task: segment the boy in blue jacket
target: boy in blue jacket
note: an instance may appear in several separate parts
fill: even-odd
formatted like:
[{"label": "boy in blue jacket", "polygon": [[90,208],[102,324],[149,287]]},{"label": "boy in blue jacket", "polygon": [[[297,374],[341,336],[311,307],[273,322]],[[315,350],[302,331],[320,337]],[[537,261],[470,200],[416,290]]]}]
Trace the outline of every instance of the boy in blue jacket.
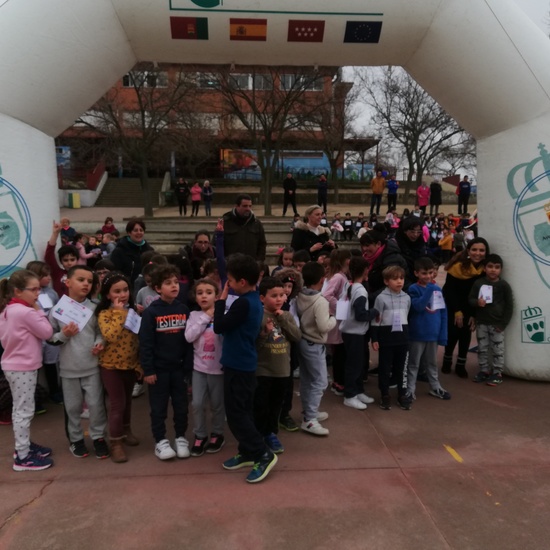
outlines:
[{"label": "boy in blue jacket", "polygon": [[[192,371],[193,361],[193,346],[185,340],[185,330],[190,311],[188,307],[176,299],[180,291],[179,278],[179,270],[174,265],[160,265],[151,274],[152,287],[159,293],[160,298],[152,303],[143,313],[139,335],[141,365],[144,372],[144,381],[149,387],[150,416],[153,435],[156,441],[155,454],[160,460],[167,460],[175,457],[186,458],[190,456],[189,444],[185,436],[188,425],[188,397],[186,375]],[[166,437],[166,422],[168,405],[170,399],[172,403],[175,434],[175,451]]]},{"label": "boy in blue jacket", "polygon": [[[253,400],[257,382],[256,373],[258,359],[256,347],[256,340],[259,335],[263,316],[263,308],[256,286],[261,271],[254,258],[241,254],[232,254],[226,264],[227,279],[219,300],[215,301],[214,322],[214,333],[223,335],[221,364],[224,372],[224,397],[228,426],[238,442],[238,454],[222,463],[226,470],[234,470],[249,466],[253,467],[246,479],[247,483],[254,483],[262,481],[277,462],[277,457],[267,446],[262,435],[256,428],[253,412]],[[239,296],[225,313],[226,303],[230,288]]]},{"label": "boy in blue jacket", "polygon": [[443,346],[447,345],[447,312],[441,289],[433,280],[435,268],[433,261],[427,257],[421,257],[415,263],[414,272],[418,282],[410,286],[408,290],[411,300],[411,307],[409,315],[409,358],[407,379],[408,383],[408,393],[411,399],[415,399],[416,383],[420,362],[425,366],[430,388],[430,395],[443,400],[449,400],[452,396],[441,387],[438,379],[437,356],[438,345]]}]

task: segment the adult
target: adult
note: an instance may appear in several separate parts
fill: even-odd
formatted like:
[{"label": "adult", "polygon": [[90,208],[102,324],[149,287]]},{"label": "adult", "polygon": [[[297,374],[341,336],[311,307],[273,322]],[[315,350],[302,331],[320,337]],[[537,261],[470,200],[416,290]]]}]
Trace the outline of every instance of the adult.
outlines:
[{"label": "adult", "polygon": [[469,180],[468,176],[464,176],[464,179],[459,183],[457,191],[458,197],[458,215],[465,214],[468,212],[468,205],[469,199],[471,192],[471,184]]},{"label": "adult", "polygon": [[267,243],[263,226],[260,220],[256,218],[252,211],[252,200],[249,194],[239,194],[236,198],[236,207],[223,215],[224,231],[224,251],[226,259],[229,255],[236,253],[242,253],[253,257],[259,261],[265,261]]},{"label": "adult", "polygon": [[327,227],[320,226],[323,213],[321,206],[317,205],[312,205],[306,209],[304,221],[297,222],[292,234],[292,238],[291,247],[296,251],[304,250],[308,251],[312,260],[316,261],[321,252],[329,253],[335,248],[335,244],[331,237],[331,230]]},{"label": "adult", "polygon": [[468,374],[465,367],[471,339],[471,333],[475,328],[474,310],[469,304],[468,296],[475,281],[484,274],[484,261],[489,252],[489,245],[485,239],[477,237],[468,242],[466,249],[456,254],[445,267],[447,274],[445,283],[442,290],[448,313],[448,343],[445,349],[442,368],[442,373],[450,373],[451,369],[454,349],[458,342],[458,356],[454,372],[461,378],[467,378]]},{"label": "adult", "polygon": [[430,189],[425,181],[422,181],[420,186],[417,189],[416,195],[417,199],[418,206],[424,216],[426,213],[426,207],[428,206],[430,198]]},{"label": "adult", "polygon": [[189,186],[188,182],[183,179],[184,178],[179,178],[174,190],[179,207],[179,215],[181,216],[183,210],[183,215],[187,215],[187,204],[190,193],[191,192]]},{"label": "adult", "polygon": [[146,227],[144,221],[137,218],[133,218],[127,223],[126,228],[127,236],[122,238],[117,241],[117,245],[111,254],[110,259],[117,271],[120,271],[129,278],[132,284],[141,273],[141,255],[145,252],[154,250],[146,241],[144,238]]},{"label": "adult", "polygon": [[396,234],[395,239],[401,253],[407,264],[405,282],[406,288],[415,282],[414,265],[417,259],[427,255],[427,247],[424,239],[423,228],[424,224],[420,218],[416,216],[411,216],[403,220]]},{"label": "adult", "polygon": [[376,206],[376,214],[379,215],[382,196],[384,189],[386,186],[386,181],[382,174],[382,172],[378,169],[376,176],[372,178],[370,185],[372,193],[371,199],[371,203],[370,214],[372,215]]},{"label": "adult", "polygon": [[294,215],[298,214],[296,206],[296,198],[297,182],[289,172],[283,182],[284,195],[283,200],[283,215],[285,217],[287,210],[289,203],[293,209]]},{"label": "adult", "polygon": [[435,215],[438,215],[439,207],[442,203],[442,186],[438,180],[433,180],[430,186],[430,200],[429,198],[430,210],[429,214],[431,217],[434,213],[434,207],[435,209]]},{"label": "adult", "polygon": [[191,195],[192,206],[192,210],[191,217],[198,216],[200,203],[202,194],[202,189],[199,182],[195,181],[190,191]]},{"label": "adult", "polygon": [[115,227],[113,218],[111,217],[106,217],[104,224],[101,229],[101,232],[103,235],[108,233],[110,234],[118,230]]},{"label": "adult", "polygon": [[211,207],[214,191],[209,181],[210,180],[205,180],[203,184],[202,193],[202,199],[204,203],[205,211],[205,215],[210,218],[211,214]]},{"label": "adult", "polygon": [[325,215],[327,212],[328,188],[328,182],[326,176],[323,174],[321,174],[318,179],[317,184],[317,203],[322,207],[322,211]]},{"label": "adult", "polygon": [[397,200],[397,193],[399,186],[399,182],[395,180],[396,175],[391,175],[389,180],[387,182],[386,186],[388,191],[387,192],[388,211],[396,210]]},{"label": "adult", "polygon": [[204,276],[202,270],[203,264],[208,260],[215,259],[215,249],[211,243],[211,234],[206,230],[199,230],[195,235],[193,243],[184,247],[183,252],[187,257],[191,264],[194,280],[198,280]]},{"label": "adult", "polygon": [[368,272],[367,288],[369,297],[369,301],[372,307],[375,298],[385,287],[382,272],[387,267],[396,265],[401,267],[406,270],[407,264],[394,240],[388,239],[386,234],[382,231],[376,230],[371,230],[364,234],[360,240],[360,244],[363,256],[369,265]]}]

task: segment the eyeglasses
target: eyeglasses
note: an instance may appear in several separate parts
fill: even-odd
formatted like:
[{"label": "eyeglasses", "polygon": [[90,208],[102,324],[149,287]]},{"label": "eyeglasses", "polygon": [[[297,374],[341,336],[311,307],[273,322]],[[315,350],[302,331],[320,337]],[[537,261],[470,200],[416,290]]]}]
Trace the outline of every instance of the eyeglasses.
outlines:
[{"label": "eyeglasses", "polygon": [[411,229],[406,231],[412,234],[418,234],[418,235],[422,234],[422,231],[420,230],[413,230]]},{"label": "eyeglasses", "polygon": [[40,292],[40,287],[34,287],[30,288],[26,287],[24,290],[32,292]]}]

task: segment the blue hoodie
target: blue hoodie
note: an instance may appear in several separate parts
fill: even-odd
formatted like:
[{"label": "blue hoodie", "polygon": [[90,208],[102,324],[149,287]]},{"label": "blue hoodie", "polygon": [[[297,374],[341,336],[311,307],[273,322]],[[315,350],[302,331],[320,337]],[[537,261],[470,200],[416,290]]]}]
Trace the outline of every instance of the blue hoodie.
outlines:
[{"label": "blue hoodie", "polygon": [[411,306],[409,314],[409,337],[410,341],[432,342],[437,341],[439,345],[447,345],[447,312],[446,308],[433,310],[428,308],[434,291],[441,291],[440,287],[433,283],[429,283],[426,287],[416,284],[411,285],[408,290],[411,300]]}]

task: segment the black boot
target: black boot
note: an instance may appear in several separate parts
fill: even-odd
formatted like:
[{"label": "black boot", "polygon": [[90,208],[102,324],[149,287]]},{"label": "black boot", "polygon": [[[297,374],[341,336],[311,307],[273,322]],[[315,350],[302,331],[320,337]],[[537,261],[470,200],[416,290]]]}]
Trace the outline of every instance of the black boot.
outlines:
[{"label": "black boot", "polygon": [[455,367],[455,371],[457,375],[461,378],[468,378],[468,374],[465,367],[466,362],[466,358],[462,358],[458,357],[457,360]]},{"label": "black boot", "polygon": [[448,374],[451,373],[452,359],[452,355],[444,355],[442,369],[441,368],[442,373]]}]

